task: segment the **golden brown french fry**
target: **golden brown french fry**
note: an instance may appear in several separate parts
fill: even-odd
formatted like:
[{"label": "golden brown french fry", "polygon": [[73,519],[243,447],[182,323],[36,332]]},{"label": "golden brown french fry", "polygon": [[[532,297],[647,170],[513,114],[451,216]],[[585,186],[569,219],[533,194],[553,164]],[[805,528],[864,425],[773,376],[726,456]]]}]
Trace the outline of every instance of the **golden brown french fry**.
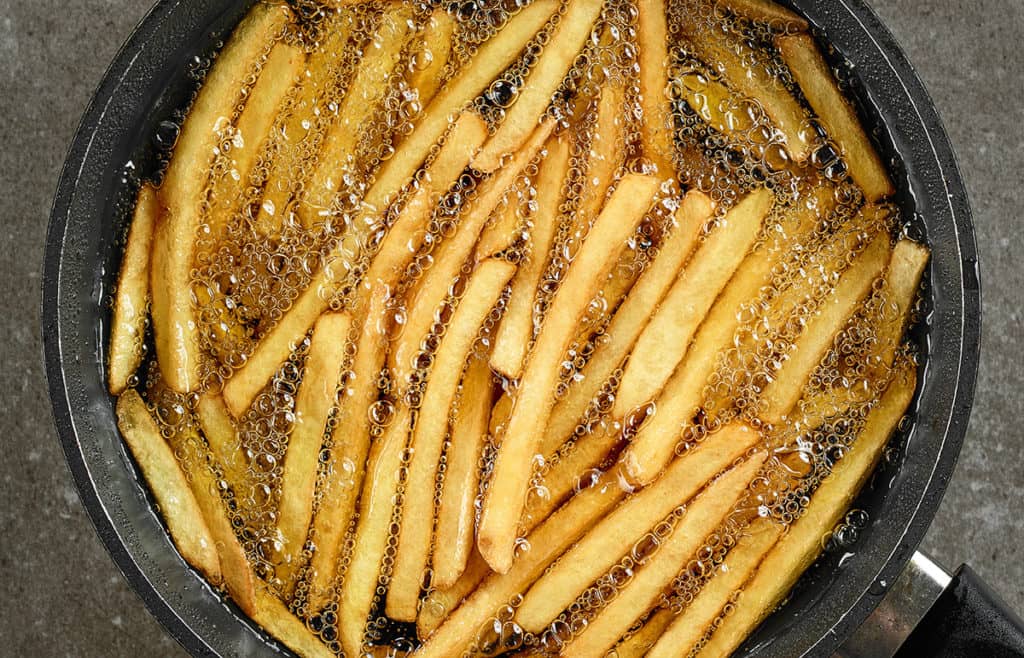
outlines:
[{"label": "golden brown french fry", "polygon": [[806,34],[777,37],[776,44],[783,59],[790,70],[808,102],[819,118],[827,134],[837,143],[852,178],[863,190],[866,200],[873,203],[891,195],[895,191],[885,167],[862,126],[855,111],[838,87],[833,77],[832,71],[821,55],[812,37]]},{"label": "golden brown french fry", "polygon": [[494,570],[506,573],[511,566],[518,522],[522,513],[532,469],[532,460],[550,416],[561,361],[576,326],[597,290],[598,285],[614,265],[626,242],[652,205],[660,183],[655,177],[631,174],[623,178],[594,225],[554,296],[531,353],[527,357],[524,373],[514,400],[508,426],[499,447],[490,484],[484,496],[478,531],[478,549]]},{"label": "golden brown french fry", "polygon": [[[639,566],[632,579],[619,591],[618,595],[583,628],[561,652],[567,658],[603,655],[640,618],[656,605],[659,596],[685,566],[687,561],[732,510],[745,491],[763,463],[765,455],[762,453],[749,458],[711,483],[686,506],[686,513],[677,523],[671,535],[662,542],[652,557]],[[621,545],[622,553],[628,552],[631,543]]]},{"label": "golden brown french fry", "polygon": [[417,91],[419,102],[423,105],[428,104],[433,98],[443,81],[443,75],[450,55],[456,23],[446,9],[438,8],[431,14],[423,28],[422,43],[413,56],[409,81],[410,88]]},{"label": "golden brown french fry", "polygon": [[145,479],[147,485],[155,498],[176,547],[186,561],[213,582],[221,582],[222,572],[215,541],[204,519],[202,511],[170,446],[164,441],[159,428],[137,391],[128,388],[118,399],[116,412],[118,427]]},{"label": "golden brown french fry", "polygon": [[854,444],[813,494],[803,513],[767,555],[752,578],[746,583],[734,605],[733,613],[725,618],[699,654],[701,658],[729,655],[780,602],[805,570],[813,563],[822,550],[821,538],[838,523],[875,467],[889,439],[913,398],[916,382],[916,374],[913,365],[906,361],[897,366],[897,371],[885,394],[869,414]]},{"label": "golden brown french fry", "polygon": [[511,411],[512,403],[512,395],[505,389],[501,394],[492,409],[488,429],[490,435],[494,438],[499,436],[508,420]]},{"label": "golden brown french fry", "polygon": [[753,21],[766,23],[774,29],[787,29],[805,31],[809,29],[809,25],[803,17],[771,0],[718,0],[719,4],[727,8],[736,15],[745,17]]},{"label": "golden brown french fry", "polygon": [[[679,460],[666,470],[661,478],[628,499],[593,528],[530,588],[516,614],[516,620],[527,632],[539,632],[573,602],[582,592],[619,561],[642,536],[698,492],[706,481],[694,481],[688,460]],[[729,425],[704,440],[698,449],[714,454],[710,458],[719,463],[729,464],[740,458],[761,439],[758,432],[744,425]],[[752,458],[743,469],[750,474],[742,484],[749,482],[764,459],[763,453],[759,458]],[[640,615],[636,615],[611,641],[617,640]],[[695,530],[703,538],[711,528]]]},{"label": "golden brown french fry", "polygon": [[489,258],[505,250],[512,245],[516,238],[522,232],[522,223],[520,217],[520,207],[515,190],[509,190],[506,199],[506,205],[498,211],[497,215],[483,231],[476,246],[474,258],[479,261]]},{"label": "golden brown french fry", "polygon": [[475,548],[471,546],[471,551],[465,569],[456,581],[448,587],[435,589],[427,594],[417,620],[417,631],[420,638],[427,638],[462,601],[469,594],[492,572],[486,562]]},{"label": "golden brown french fry", "polygon": [[637,340],[625,368],[616,396],[613,415],[622,418],[639,406],[655,399],[685,355],[692,338],[714,303],[754,243],[764,221],[774,203],[773,194],[764,187],[747,195],[726,215],[722,224],[714,228],[703,243],[697,248],[675,282],[660,303]]},{"label": "golden brown french fry", "polygon": [[348,312],[323,314],[315,325],[303,375],[295,401],[295,417],[286,449],[280,486],[281,493],[277,519],[279,537],[282,543],[282,559],[278,566],[278,576],[286,583],[291,583],[291,576],[300,565],[312,515],[320,454],[330,414],[335,406],[340,378],[346,362],[346,350],[352,317]]},{"label": "golden brown french fry", "polygon": [[129,380],[138,369],[142,361],[147,319],[147,306],[149,298],[149,286],[150,254],[154,229],[159,212],[156,191],[150,183],[144,183],[139,190],[133,215],[122,257],[122,262],[115,293],[108,356],[108,389],[112,395],[120,395],[128,386]]},{"label": "golden brown french fry", "polygon": [[512,291],[494,343],[494,348],[491,357],[491,367],[509,378],[519,377],[528,345],[533,335],[534,305],[540,283],[549,262],[551,250],[558,227],[559,206],[563,197],[563,188],[570,162],[568,140],[560,138],[552,138],[547,145],[547,153],[538,174],[537,208],[532,217],[532,227],[530,233],[530,251],[525,263],[521,263],[512,284]]},{"label": "golden brown french fry", "polygon": [[673,620],[675,616],[671,609],[662,607],[652,612],[639,630],[621,641],[607,654],[605,658],[643,658]]},{"label": "golden brown french fry", "polygon": [[[433,491],[439,462],[448,431],[450,412],[467,359],[485,321],[516,269],[514,265],[498,259],[490,259],[480,264],[472,274],[437,350],[414,426],[411,444],[412,455],[405,486],[414,494],[406,497],[402,514],[403,521],[399,532],[395,565],[386,600],[386,612],[389,617],[402,621],[415,621],[418,610],[419,596],[428,564],[435,518],[434,497],[425,493]],[[450,550],[446,544],[442,550]]]},{"label": "golden brown french fry", "polygon": [[179,135],[158,196],[162,210],[154,232],[151,271],[152,316],[157,356],[162,374],[171,388],[180,393],[189,392],[200,385],[200,361],[199,324],[192,301],[193,288],[191,278],[198,229],[202,220],[201,211],[210,174],[210,166],[224,120],[233,116],[240,92],[238,83],[254,68],[268,44],[280,34],[293,15],[285,5],[261,4],[255,6],[237,27],[216,60],[190,109]]},{"label": "golden brown french fry", "polygon": [[653,162],[662,176],[673,176],[674,129],[668,89],[668,74],[669,66],[666,6],[664,0],[637,0],[637,40],[639,72],[640,100],[642,119],[640,129],[644,155]]},{"label": "golden brown french fry", "polygon": [[474,159],[473,164],[480,171],[491,172],[499,168],[503,157],[518,150],[535,130],[554,93],[558,88],[590,35],[603,6],[603,0],[570,0],[554,34],[549,39],[526,81],[520,89],[513,105],[506,113],[503,121],[495,133]]},{"label": "golden brown french fry", "polygon": [[249,467],[248,458],[242,445],[232,418],[220,395],[208,392],[199,397],[196,407],[196,413],[201,429],[213,456],[221,468],[229,486],[238,495],[245,495],[239,490],[247,484]]},{"label": "golden brown french fry", "polygon": [[919,290],[922,277],[930,256],[928,248],[907,239],[901,239],[895,246],[885,275],[881,293],[884,300],[896,307],[889,309],[888,317],[883,319],[878,338],[881,348],[878,365],[882,371],[888,370],[894,361],[896,349],[902,337]]},{"label": "golden brown french fry", "polygon": [[286,605],[273,594],[261,586],[256,590],[255,611],[252,618],[273,637],[304,658],[331,658],[335,655],[317,636],[312,633],[306,623],[293,615]]},{"label": "golden brown french fry", "polygon": [[462,380],[458,403],[456,407],[446,459],[446,468],[438,510],[435,546],[432,562],[433,586],[442,589],[449,588],[457,582],[465,569],[472,549],[475,529],[475,500],[479,489],[480,461],[487,435],[493,397],[492,375],[487,359],[477,358],[470,361]]}]

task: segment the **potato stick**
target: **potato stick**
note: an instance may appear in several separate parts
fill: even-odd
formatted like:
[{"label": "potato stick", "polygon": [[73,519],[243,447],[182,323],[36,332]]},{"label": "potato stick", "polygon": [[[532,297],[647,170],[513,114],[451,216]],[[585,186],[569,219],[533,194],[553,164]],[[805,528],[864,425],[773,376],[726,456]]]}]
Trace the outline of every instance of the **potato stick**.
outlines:
[{"label": "potato stick", "polygon": [[475,530],[475,501],[479,488],[480,462],[487,435],[493,396],[491,371],[486,359],[478,358],[470,361],[462,380],[459,401],[456,407],[446,459],[446,468],[437,515],[436,537],[432,563],[434,588],[447,588],[455,584],[465,569],[472,549]]},{"label": "potato stick", "polygon": [[469,594],[492,572],[484,559],[473,545],[465,568],[456,581],[446,588],[438,588],[429,593],[425,599],[417,620],[417,633],[420,638],[427,638],[462,601]]},{"label": "potato stick", "polygon": [[415,53],[411,63],[412,70],[409,79],[410,88],[416,90],[421,106],[426,106],[434,97],[443,81],[445,69],[449,59],[456,25],[454,20],[446,10],[439,8],[432,13],[423,28],[422,44]]},{"label": "potato stick", "polygon": [[625,368],[616,396],[613,415],[621,419],[640,405],[655,399],[685,355],[692,338],[714,303],[756,240],[764,219],[772,208],[774,197],[768,189],[762,188],[746,196],[726,215],[723,223],[715,227],[695,252],[655,311],[637,340]]},{"label": "potato stick", "polygon": [[[689,460],[677,460],[658,480],[629,498],[593,528],[530,588],[516,614],[516,620],[527,632],[539,632],[553,620],[596,580],[618,562],[624,553],[648,531],[698,492],[706,480],[694,479]],[[706,438],[697,450],[713,453],[714,462],[729,464],[740,458],[761,439],[759,433],[744,425],[729,425]],[[763,456],[750,462],[763,463]],[[754,477],[751,470],[747,483]],[[631,619],[623,632],[633,623]]]},{"label": "potato stick", "polygon": [[[567,658],[603,655],[641,617],[657,604],[659,596],[685,566],[687,561],[702,544],[707,536],[722,523],[744,493],[764,461],[765,455],[761,453],[734,467],[712,482],[694,499],[686,505],[686,513],[677,523],[671,535],[661,543],[653,556],[639,566],[631,580],[619,591],[618,595],[583,628],[561,652]],[[629,550],[629,543],[619,547],[623,553]]]},{"label": "potato stick", "polygon": [[239,84],[254,67],[269,43],[280,33],[292,16],[287,7],[262,3],[255,6],[236,28],[205,80],[184,121],[158,195],[163,210],[154,231],[151,271],[152,316],[157,357],[163,377],[175,392],[187,393],[200,385],[199,323],[192,302],[193,288],[191,278],[197,234],[202,219],[201,210],[210,173],[210,165],[219,142],[221,129],[231,118],[238,102]]},{"label": "potato stick", "polygon": [[652,612],[639,630],[627,638],[622,640],[607,654],[605,658],[643,658],[676,616],[671,609],[662,607]]},{"label": "potato stick", "polygon": [[352,170],[363,125],[383,101],[391,79],[402,72],[397,69],[406,43],[411,40],[412,9],[399,3],[384,11],[378,31],[363,48],[364,54],[357,66],[354,76],[337,109],[337,115],[326,130],[321,148],[304,189],[304,195],[296,207],[299,217],[307,228],[329,216],[334,199],[339,191],[346,173]]},{"label": "potato stick", "polygon": [[[400,487],[399,477],[409,433],[411,416],[407,405],[400,404],[395,416],[380,438],[373,442],[359,504],[360,508],[354,544],[345,578],[341,584],[340,601],[338,612],[338,628],[345,655],[358,656],[364,632],[373,603],[393,521],[394,503]],[[421,491],[411,495],[424,495]]]},{"label": "potato stick", "polygon": [[884,320],[880,329],[879,342],[882,347],[879,364],[883,371],[888,370],[894,361],[896,351],[906,327],[920,287],[921,280],[929,259],[929,250],[924,246],[906,239],[901,239],[894,248],[883,282],[882,297],[891,305],[895,305],[895,313],[890,312],[889,320]]},{"label": "potato stick", "polygon": [[208,392],[200,396],[196,406],[196,413],[200,427],[214,458],[222,470],[229,487],[240,497],[246,495],[242,489],[249,480],[249,465],[247,455],[239,437],[232,418],[220,395]]},{"label": "potato stick", "polygon": [[771,0],[718,0],[719,4],[729,10],[736,15],[744,17],[757,22],[768,23],[773,29],[777,28],[795,29],[801,31],[809,30],[809,25],[803,17]]},{"label": "potato stick", "polygon": [[674,150],[673,123],[668,87],[669,56],[666,8],[664,0],[637,0],[637,37],[640,97],[642,117],[640,131],[644,155],[653,162],[662,176],[673,176],[672,155]]},{"label": "potato stick", "polygon": [[150,183],[144,183],[139,190],[122,257],[122,262],[114,296],[113,316],[110,331],[108,365],[108,390],[113,395],[120,395],[126,388],[142,362],[146,327],[150,280],[149,276],[151,248],[154,228],[158,218],[159,210],[156,191]]},{"label": "potato stick", "polygon": [[912,365],[905,361],[900,364],[894,378],[883,397],[869,414],[859,435],[852,447],[813,494],[805,510],[763,560],[753,577],[743,587],[732,614],[726,617],[699,654],[702,658],[728,655],[773,611],[803,573],[814,561],[822,550],[822,537],[836,526],[874,469],[889,439],[913,398],[916,382],[916,374]]},{"label": "potato stick", "polygon": [[280,486],[281,493],[277,519],[277,527],[282,546],[283,559],[278,570],[279,577],[287,584],[291,581],[290,576],[299,565],[313,512],[314,496],[321,450],[329,416],[336,403],[339,381],[346,359],[346,349],[352,318],[350,313],[324,313],[316,323],[295,403],[295,417],[286,449]]},{"label": "potato stick", "polygon": [[395,381],[405,382],[413,369],[413,361],[434,322],[434,315],[473,249],[488,218],[521,172],[538,154],[554,127],[554,121],[549,121],[540,126],[525,147],[514,155],[512,160],[492,177],[478,187],[476,199],[460,219],[454,236],[440,243],[435,250],[433,263],[410,292],[406,306],[408,313],[404,328],[395,341],[389,359],[389,365],[395,374]]},{"label": "potato stick", "polygon": [[[471,276],[465,292],[458,304],[437,350],[413,429],[411,445],[412,455],[405,484],[409,491],[416,493],[405,498],[402,524],[399,532],[394,571],[387,596],[386,611],[389,617],[402,621],[416,620],[420,592],[428,564],[435,517],[434,497],[425,493],[433,491],[439,462],[448,432],[450,413],[467,359],[483,324],[515,271],[515,265],[493,258],[482,263]],[[447,543],[441,550],[449,551]]]},{"label": "potato stick", "polygon": [[506,431],[499,446],[489,487],[484,496],[478,531],[478,548],[492,568],[505,574],[511,566],[517,525],[522,513],[532,469],[532,460],[550,417],[560,364],[577,325],[600,282],[614,265],[626,242],[650,208],[660,185],[655,177],[632,174],[624,177],[597,220],[555,294],[533,348],[527,359]]},{"label": "potato stick", "polygon": [[639,268],[635,267],[636,253],[631,248],[621,254],[619,260],[595,297],[588,306],[588,309],[578,328],[573,344],[584,345],[596,331],[606,323],[609,315],[615,311],[639,277]]},{"label": "potato stick", "polygon": [[813,317],[807,319],[803,330],[761,394],[766,407],[762,415],[764,419],[773,424],[777,424],[785,418],[797,401],[811,373],[833,343],[836,334],[843,326],[869,292],[875,280],[881,275],[890,255],[889,236],[883,233],[876,236],[872,241],[841,276],[832,293],[822,302],[822,306]]},{"label": "potato stick", "polygon": [[503,431],[504,426],[506,425],[511,411],[512,403],[512,395],[507,391],[503,391],[493,406],[488,427],[489,434],[494,438],[498,437]]},{"label": "potato stick", "polygon": [[507,195],[505,207],[499,210],[497,216],[483,231],[476,246],[474,258],[479,261],[489,258],[505,250],[512,245],[522,229],[522,224],[520,220],[519,204],[516,190],[512,189]]},{"label": "potato stick", "polygon": [[521,263],[512,283],[512,291],[494,343],[491,359],[491,367],[509,378],[517,378],[521,372],[523,360],[533,333],[534,306],[538,289],[550,259],[550,255],[558,225],[559,207],[563,197],[563,188],[570,164],[568,139],[552,138],[547,145],[547,153],[537,177],[537,208],[532,217],[532,228],[530,232],[530,251],[525,263]]},{"label": "potato stick", "polygon": [[116,411],[118,427],[145,479],[146,484],[155,499],[173,542],[184,559],[213,582],[221,582],[222,573],[215,540],[206,523],[202,511],[170,446],[165,442],[157,425],[139,394],[133,389],[127,389],[118,399]]},{"label": "potato stick", "polygon": [[251,616],[256,622],[273,637],[304,658],[333,658],[335,654],[310,630],[306,623],[292,614],[288,607],[273,594],[261,586],[256,590],[255,611]]},{"label": "potato stick", "polygon": [[754,120],[750,108],[755,104],[748,99],[740,98],[723,83],[707,78],[700,73],[693,71],[681,75],[677,87],[679,94],[696,114],[707,124],[723,135],[732,136],[740,132],[755,142],[764,142],[761,131],[752,131]]},{"label": "potato stick", "polygon": [[838,144],[851,176],[863,191],[867,201],[874,203],[893,194],[894,188],[886,169],[857,116],[856,112],[839,89],[833,77],[832,70],[822,57],[812,37],[806,34],[777,37],[776,44],[782,57],[811,107],[818,116],[827,134]]},{"label": "potato stick", "polygon": [[625,300],[613,316],[606,331],[609,341],[599,344],[580,373],[581,379],[571,384],[566,395],[556,405],[544,437],[545,454],[550,453],[571,435],[592,401],[628,354],[649,320],[651,312],[673,284],[712,212],[712,202],[705,194],[694,191],[687,194],[675,214],[675,226],[664,242],[657,255],[630,291]]},{"label": "potato stick", "polygon": [[584,46],[603,7],[603,0],[571,0],[552,35],[538,58],[524,84],[518,91],[517,98],[495,133],[474,159],[473,166],[484,172],[492,172],[501,165],[503,157],[518,150],[535,130],[556,91]]}]

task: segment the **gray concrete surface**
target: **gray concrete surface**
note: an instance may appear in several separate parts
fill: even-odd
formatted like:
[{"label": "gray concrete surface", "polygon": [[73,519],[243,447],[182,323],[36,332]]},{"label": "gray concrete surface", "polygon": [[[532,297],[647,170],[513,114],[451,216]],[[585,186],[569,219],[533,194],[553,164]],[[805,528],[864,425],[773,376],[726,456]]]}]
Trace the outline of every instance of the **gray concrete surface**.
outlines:
[{"label": "gray concrete surface", "polygon": [[[126,585],[98,541],[76,495],[52,429],[43,378],[37,314],[42,253],[48,212],[60,166],[80,115],[107,63],[150,4],[147,0],[0,0],[0,233],[4,242],[0,264],[4,308],[0,318],[0,446],[0,654],[44,656],[182,655]],[[1024,351],[1020,304],[1024,287],[1024,233],[1019,229],[1021,176],[1024,147],[1024,69],[1019,52],[1024,26],[1024,4],[1016,0],[872,0],[917,66],[938,106],[958,154],[974,205],[985,292],[984,352],[975,407],[960,464],[924,547],[949,566],[969,561],[1018,610],[1024,611],[1024,521],[1018,492],[1024,485],[1024,431]]]}]

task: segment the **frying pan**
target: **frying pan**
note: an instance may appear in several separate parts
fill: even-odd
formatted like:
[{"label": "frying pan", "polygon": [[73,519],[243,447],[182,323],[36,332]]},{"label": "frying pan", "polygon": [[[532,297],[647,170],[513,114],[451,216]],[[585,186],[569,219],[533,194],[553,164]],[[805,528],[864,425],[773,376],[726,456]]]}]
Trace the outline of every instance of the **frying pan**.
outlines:
[{"label": "frying pan", "polygon": [[[983,646],[985,655],[1024,655],[1020,621],[963,567],[948,588],[929,590],[913,579],[922,572],[935,573],[915,551],[934,515],[949,480],[967,428],[979,356],[980,296],[977,256],[968,200],[948,139],[925,89],[890,33],[862,0],[788,0],[832,46],[831,64],[850,74],[852,92],[866,125],[873,127],[882,155],[893,162],[898,204],[912,221],[912,231],[933,249],[926,290],[926,317],[913,332],[926,364],[908,424],[893,440],[893,448],[856,504],[869,518],[855,540],[826,553],[803,577],[786,605],[770,617],[740,650],[739,654],[768,656],[831,655],[856,631],[858,640],[840,650],[849,655],[890,655],[898,643],[884,650],[871,643],[900,625],[893,618],[912,608],[898,599],[885,608],[899,612],[861,626],[890,590],[919,603],[900,640],[938,596],[939,600],[912,639],[926,655]],[[44,263],[42,326],[46,368],[56,427],[83,503],[113,559],[154,616],[193,655],[271,655],[284,650],[211,589],[176,553],[117,431],[112,400],[105,387],[105,354],[110,318],[108,298],[119,267],[120,245],[137,182],[158,172],[167,148],[167,121],[179,119],[198,83],[191,73],[213,52],[251,5],[253,0],[161,0],[147,15],[112,62],[82,120],[63,169],[50,220]]]}]

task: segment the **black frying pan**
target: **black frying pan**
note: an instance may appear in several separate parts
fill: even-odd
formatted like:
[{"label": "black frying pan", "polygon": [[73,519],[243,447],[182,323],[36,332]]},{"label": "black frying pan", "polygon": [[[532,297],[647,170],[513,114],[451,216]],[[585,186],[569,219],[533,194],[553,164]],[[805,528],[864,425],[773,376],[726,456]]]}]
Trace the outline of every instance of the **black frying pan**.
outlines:
[{"label": "black frying pan", "polygon": [[[249,7],[253,0],[161,0],[140,24],[109,68],[84,116],[69,153],[52,210],[45,257],[42,317],[46,367],[57,429],[79,492],[105,546],[152,613],[185,648],[196,655],[268,655],[281,649],[214,592],[177,555],[117,434],[112,400],[105,387],[105,349],[110,319],[107,299],[118,270],[122,236],[137,182],[159,170],[165,150],[160,123],[180,115],[198,83],[187,73],[199,57],[212,53]],[[740,653],[772,656],[829,655],[866,620],[911,558],[934,515],[949,480],[966,431],[978,362],[980,322],[980,294],[975,242],[967,197],[947,138],[930,98],[889,32],[862,0],[787,0],[789,4],[809,18],[834,47],[833,64],[854,70],[855,91],[866,126],[876,126],[880,150],[895,163],[898,202],[933,251],[927,287],[928,318],[915,330],[926,364],[909,427],[893,440],[894,449],[856,504],[871,519],[854,544],[825,554],[801,580],[788,604],[766,621]],[[1009,632],[1003,645],[1020,649],[1019,620],[960,604],[979,602],[968,571],[957,577],[944,609],[939,605],[925,622],[936,630],[928,638],[991,642],[991,624]],[[969,616],[956,628],[956,614]]]}]

